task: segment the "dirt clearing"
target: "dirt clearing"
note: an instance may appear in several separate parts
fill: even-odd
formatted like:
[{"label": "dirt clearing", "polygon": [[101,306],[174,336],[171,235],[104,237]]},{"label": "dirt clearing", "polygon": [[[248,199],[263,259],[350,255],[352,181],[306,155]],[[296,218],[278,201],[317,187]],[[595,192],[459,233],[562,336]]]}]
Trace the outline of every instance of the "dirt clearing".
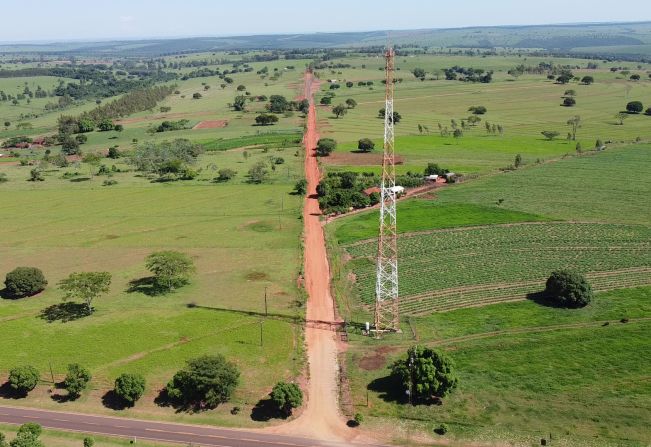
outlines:
[{"label": "dirt clearing", "polygon": [[228,126],[228,120],[207,120],[199,123],[193,127],[193,130],[202,129],[224,128],[224,127]]}]

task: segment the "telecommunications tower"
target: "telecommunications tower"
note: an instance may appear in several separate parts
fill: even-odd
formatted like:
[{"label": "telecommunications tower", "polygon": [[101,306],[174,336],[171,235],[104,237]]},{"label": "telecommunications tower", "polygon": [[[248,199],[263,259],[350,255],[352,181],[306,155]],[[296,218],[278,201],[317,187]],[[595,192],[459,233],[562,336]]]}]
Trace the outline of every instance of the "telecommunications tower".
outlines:
[{"label": "telecommunications tower", "polygon": [[375,331],[378,338],[382,332],[399,330],[398,264],[396,218],[396,184],[394,138],[394,88],[395,52],[390,46],[385,53],[386,65],[386,96],[384,146],[381,191],[380,225],[377,262],[376,293],[375,322]]}]

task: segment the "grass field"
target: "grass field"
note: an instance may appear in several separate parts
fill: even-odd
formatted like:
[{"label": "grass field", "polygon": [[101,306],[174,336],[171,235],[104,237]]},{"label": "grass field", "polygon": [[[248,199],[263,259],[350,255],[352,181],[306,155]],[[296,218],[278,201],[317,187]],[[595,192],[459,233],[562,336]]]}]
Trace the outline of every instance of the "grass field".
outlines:
[{"label": "grass field", "polygon": [[[609,67],[616,64],[601,64],[598,70],[574,69],[576,76],[592,75],[596,82],[588,86],[576,84],[559,85],[547,80],[544,75],[526,75],[514,78],[505,72],[519,64],[534,65],[551,59],[506,57],[416,56],[407,58],[397,58],[396,64],[401,70],[395,74],[404,81],[396,86],[395,109],[404,117],[396,126],[396,153],[404,159],[398,171],[421,170],[428,161],[433,161],[456,172],[467,174],[489,173],[512,164],[516,154],[521,154],[526,164],[574,153],[578,141],[586,150],[594,147],[595,141],[630,142],[639,137],[644,141],[651,140],[648,115],[630,116],[623,126],[618,125],[614,115],[624,109],[627,101],[638,100],[651,105],[651,83],[645,73],[649,66],[631,72],[640,72],[646,80],[634,82],[619,74],[610,72]],[[337,79],[343,85],[337,92],[332,104],[342,103],[348,98],[356,99],[358,106],[341,119],[334,118],[327,107],[320,108],[322,135],[335,138],[339,143],[338,152],[344,154],[356,149],[356,143],[361,137],[376,140],[376,148],[381,148],[383,120],[378,118],[378,110],[384,106],[383,72],[377,69],[382,66],[382,59],[354,59],[340,60],[355,67],[321,72],[322,79]],[[454,65],[495,70],[494,81],[489,84],[470,84],[457,81],[429,80],[443,69]],[[483,104],[488,110],[476,127],[469,126],[461,139],[439,136],[438,124],[450,128],[450,120],[455,119],[459,123],[471,115],[467,108]],[[565,136],[569,130],[566,121],[574,115],[580,115],[583,120],[575,141],[566,141]],[[376,170],[360,153],[352,164],[348,158],[339,162],[335,153],[333,164]],[[560,106],[564,92],[570,89],[576,90],[577,106],[568,108]],[[487,134],[484,125],[486,121],[504,126],[504,136]],[[418,66],[428,72],[428,80],[420,82],[409,72]],[[585,67],[588,62],[574,59],[553,59],[554,63]],[[544,129],[560,132],[559,140],[547,141],[541,134]],[[430,134],[419,135],[417,124],[428,126]],[[357,87],[357,81],[374,81],[373,87]],[[356,84],[351,88],[345,87],[345,80]],[[321,90],[328,91],[330,85],[325,82]]]},{"label": "grass field", "polygon": [[[250,411],[279,379],[292,380],[302,373],[304,364],[301,321],[304,311],[304,296],[296,286],[301,267],[301,197],[290,194],[296,181],[302,177],[303,152],[299,145],[301,116],[295,116],[273,129],[282,133],[274,136],[256,135],[258,128],[245,124],[232,124],[225,128],[157,134],[152,137],[157,140],[187,137],[206,143],[208,151],[197,160],[198,178],[187,182],[157,183],[135,172],[124,160],[101,160],[109,167],[114,164],[121,171],[111,174],[117,185],[103,186],[106,176],[96,176],[97,167],[75,162],[69,168],[44,167],[44,182],[27,182],[31,168],[6,161],[0,168],[9,180],[0,185],[4,216],[0,230],[0,271],[2,275],[21,264],[42,268],[50,284],[41,295],[21,300],[0,299],[0,318],[5,335],[0,356],[0,378],[16,365],[32,364],[41,371],[42,384],[25,399],[15,400],[3,395],[5,404],[37,406],[74,411],[116,413],[101,403],[116,376],[123,372],[139,372],[147,378],[147,392],[135,408],[121,411],[128,416],[236,426],[254,426]],[[210,353],[221,353],[239,365],[243,379],[231,402],[207,413],[185,414],[153,403],[160,390],[187,359]],[[165,248],[189,253],[198,269],[190,284],[168,295],[153,296],[141,280],[149,276],[144,264],[146,255]],[[56,283],[74,271],[109,271],[113,277],[110,293],[94,302],[95,314],[81,318],[74,306],[64,307]],[[80,362],[93,373],[92,389],[75,402],[59,403],[47,391],[53,387],[50,369],[56,382],[62,379],[70,362]],[[150,139],[145,127],[158,120],[156,113],[133,117],[122,134],[111,132],[89,134],[89,143],[82,147],[85,153],[117,144],[123,152],[132,148],[131,138]],[[214,86],[201,100],[170,98],[174,111],[201,119],[224,119],[226,98],[234,94]],[[275,166],[267,182],[250,185],[246,173],[257,162],[269,163],[271,157],[283,157],[284,163]],[[300,83],[300,72],[288,73],[268,90],[294,96],[293,82]],[[220,184],[213,180],[224,167],[238,172],[233,180]],[[190,94],[209,78],[186,81],[181,88]],[[250,87],[264,89],[262,80],[250,77]],[[243,409],[237,416],[229,412],[235,404]],[[265,318],[265,292],[270,316]],[[43,127],[54,124],[43,116]]]},{"label": "grass field", "polygon": [[[348,358],[354,409],[370,416],[369,424],[377,429],[388,423],[395,424],[395,437],[404,443],[422,430],[430,431],[441,423],[449,424],[450,430],[445,439],[462,441],[469,439],[518,445],[536,445],[551,433],[554,446],[646,446],[649,438],[648,424],[651,393],[648,382],[649,358],[638,354],[648,349],[650,287],[602,294],[587,308],[572,311],[543,307],[531,301],[482,308],[464,309],[411,320],[420,343],[440,347],[455,359],[460,379],[459,389],[439,405],[397,405],[405,399],[400,389],[389,389],[387,365],[394,359],[402,356],[410,344],[415,343],[409,330],[401,336],[390,336],[380,343],[355,334]],[[618,322],[623,317],[630,319],[626,324]]]}]

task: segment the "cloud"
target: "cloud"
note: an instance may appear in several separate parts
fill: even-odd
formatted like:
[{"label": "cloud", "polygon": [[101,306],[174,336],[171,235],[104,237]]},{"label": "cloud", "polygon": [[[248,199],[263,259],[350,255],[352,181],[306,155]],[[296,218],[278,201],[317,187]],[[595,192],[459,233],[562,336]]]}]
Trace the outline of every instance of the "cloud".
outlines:
[{"label": "cloud", "polygon": [[130,23],[136,20],[134,16],[120,16],[119,19],[121,23]]}]

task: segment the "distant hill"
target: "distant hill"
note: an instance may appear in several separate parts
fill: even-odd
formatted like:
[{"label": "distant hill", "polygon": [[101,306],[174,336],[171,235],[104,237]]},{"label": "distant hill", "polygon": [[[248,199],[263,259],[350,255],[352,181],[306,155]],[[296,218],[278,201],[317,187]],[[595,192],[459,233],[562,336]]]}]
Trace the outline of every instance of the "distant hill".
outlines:
[{"label": "distant hill", "polygon": [[634,23],[571,24],[563,25],[483,27],[465,28],[360,32],[239,36],[229,37],[204,37],[94,42],[74,42],[39,44],[0,44],[0,53],[40,53],[154,57],[162,55],[193,52],[264,49],[347,48],[382,46],[389,40],[399,46],[412,44],[437,48],[515,48],[570,52],[581,54],[596,54],[608,56],[651,57],[651,22]]}]

